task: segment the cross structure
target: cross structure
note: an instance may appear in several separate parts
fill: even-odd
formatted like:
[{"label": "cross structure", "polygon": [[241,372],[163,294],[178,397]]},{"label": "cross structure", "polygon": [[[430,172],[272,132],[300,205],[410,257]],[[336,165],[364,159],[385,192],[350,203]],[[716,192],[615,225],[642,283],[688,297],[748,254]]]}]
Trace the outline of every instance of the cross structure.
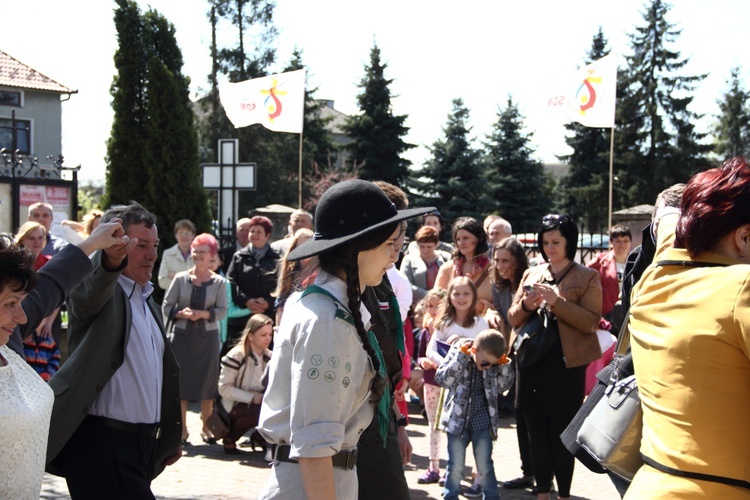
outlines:
[{"label": "cross structure", "polygon": [[254,191],[256,187],[256,163],[239,163],[238,159],[239,155],[238,139],[218,139],[218,162],[202,164],[203,188],[210,191],[217,191],[217,205],[218,235],[234,238],[234,225],[238,218],[238,191]]}]

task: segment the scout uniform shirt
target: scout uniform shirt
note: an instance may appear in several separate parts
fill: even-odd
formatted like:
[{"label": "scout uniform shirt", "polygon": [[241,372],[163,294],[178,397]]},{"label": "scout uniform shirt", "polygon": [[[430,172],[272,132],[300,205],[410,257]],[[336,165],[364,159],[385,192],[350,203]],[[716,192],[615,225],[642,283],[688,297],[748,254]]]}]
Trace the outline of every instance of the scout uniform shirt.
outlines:
[{"label": "scout uniform shirt", "polygon": [[[290,458],[332,456],[340,451],[355,448],[360,435],[372,420],[374,410],[369,402],[371,382],[374,376],[374,371],[349,313],[341,304],[347,304],[346,283],[339,278],[321,271],[314,283],[338,298],[341,305],[322,293],[312,293],[302,298],[299,292],[288,299],[284,314],[285,319],[274,341],[275,346],[269,368],[269,384],[263,400],[258,430],[270,443],[291,445]],[[364,326],[369,326],[370,314],[362,304],[360,310]]]}]

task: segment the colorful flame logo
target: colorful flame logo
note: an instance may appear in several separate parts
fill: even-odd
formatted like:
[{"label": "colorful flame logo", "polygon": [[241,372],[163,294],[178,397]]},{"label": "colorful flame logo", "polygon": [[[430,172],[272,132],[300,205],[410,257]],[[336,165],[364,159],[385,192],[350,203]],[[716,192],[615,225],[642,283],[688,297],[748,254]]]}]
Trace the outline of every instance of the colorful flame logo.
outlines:
[{"label": "colorful flame logo", "polygon": [[597,98],[596,88],[595,88],[594,83],[598,84],[602,82],[602,78],[593,76],[594,71],[589,69],[589,74],[582,82],[575,94],[575,100],[579,107],[579,111],[584,117],[587,110],[595,106]]},{"label": "colorful flame logo", "polygon": [[283,108],[282,103],[278,96],[283,96],[287,94],[287,91],[278,90],[278,81],[274,77],[271,87],[267,90],[262,90],[260,94],[267,94],[268,96],[264,101],[264,107],[268,113],[268,117],[271,122],[276,118],[280,116]]}]

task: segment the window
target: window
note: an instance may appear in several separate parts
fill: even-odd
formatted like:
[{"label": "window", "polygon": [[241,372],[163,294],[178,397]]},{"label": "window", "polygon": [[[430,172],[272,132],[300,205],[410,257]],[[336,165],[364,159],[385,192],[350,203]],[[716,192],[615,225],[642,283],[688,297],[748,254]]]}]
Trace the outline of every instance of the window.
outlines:
[{"label": "window", "polygon": [[22,107],[22,94],[21,92],[5,90],[0,90],[0,106]]},{"label": "window", "polygon": [[[4,148],[9,152],[14,151],[14,146],[23,154],[30,154],[31,132],[31,121],[15,119],[15,131],[13,125],[13,120],[5,118],[0,118],[0,148]],[[12,143],[15,135],[15,145]]]}]

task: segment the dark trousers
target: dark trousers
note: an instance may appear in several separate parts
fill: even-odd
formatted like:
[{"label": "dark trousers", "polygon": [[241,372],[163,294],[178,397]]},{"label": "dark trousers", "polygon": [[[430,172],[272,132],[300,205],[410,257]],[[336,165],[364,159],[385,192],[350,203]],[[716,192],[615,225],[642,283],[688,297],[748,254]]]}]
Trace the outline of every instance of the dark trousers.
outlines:
[{"label": "dark trousers", "polygon": [[97,500],[103,498],[114,500],[150,500],[155,498],[150,488],[154,453],[156,445],[155,438],[102,427],[95,424],[90,417],[86,417],[62,450],[59,458],[71,497],[75,500]]},{"label": "dark trousers", "polygon": [[516,398],[516,385],[514,382],[505,398],[510,401],[515,414],[518,446],[521,463],[521,468],[523,476],[533,476],[533,468],[529,446],[528,429],[522,412],[515,407],[514,402]]},{"label": "dark trousers", "polygon": [[539,493],[548,493],[551,487],[553,473],[557,483],[559,497],[569,497],[574,467],[574,457],[565,447],[562,443],[560,436],[570,422],[570,416],[553,416],[534,411],[522,410],[528,428],[528,432],[532,463],[537,487]]},{"label": "dark trousers", "polygon": [[389,411],[390,423],[385,448],[379,432],[378,416],[376,412],[370,425],[363,433],[358,443],[357,473],[359,484],[359,499],[387,500],[409,500],[411,496],[404,474],[401,455],[398,444],[396,420],[393,411]]},{"label": "dark trousers", "polygon": [[516,409],[516,424],[518,445],[521,462],[521,468],[523,476],[534,476],[534,469],[531,456],[528,429],[525,418],[522,411]]},{"label": "dark trousers", "polygon": [[[222,439],[225,446],[233,447],[238,439],[242,437],[248,430],[258,425],[260,409],[261,405],[252,403],[248,404],[242,403],[236,403],[229,414],[230,421],[228,434]],[[260,443],[266,443],[257,431],[252,436],[260,441]]]}]

